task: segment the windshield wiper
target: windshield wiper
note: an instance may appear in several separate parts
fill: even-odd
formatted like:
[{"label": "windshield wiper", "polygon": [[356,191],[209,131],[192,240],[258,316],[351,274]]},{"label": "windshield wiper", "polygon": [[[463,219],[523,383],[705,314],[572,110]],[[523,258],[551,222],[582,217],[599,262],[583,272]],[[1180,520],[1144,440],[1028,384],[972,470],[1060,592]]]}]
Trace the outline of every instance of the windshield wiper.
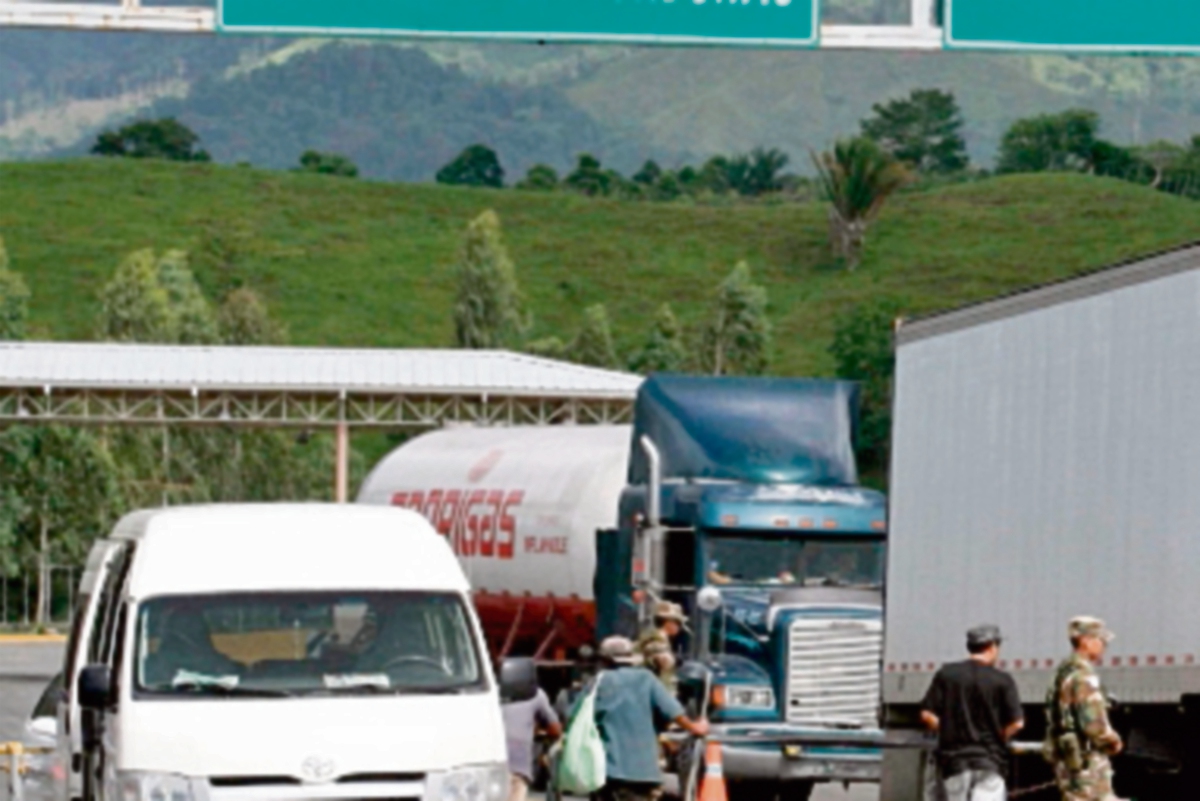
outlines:
[{"label": "windshield wiper", "polygon": [[162,688],[160,692],[173,692],[181,694],[208,695],[222,697],[254,697],[273,698],[288,697],[293,696],[291,692],[279,689],[259,688],[199,681],[188,681],[174,683],[170,689]]},{"label": "windshield wiper", "polygon": [[477,685],[467,685],[413,686],[404,686],[394,687],[393,690],[408,695],[418,695],[422,694],[435,695],[450,695],[463,694],[469,691]]}]

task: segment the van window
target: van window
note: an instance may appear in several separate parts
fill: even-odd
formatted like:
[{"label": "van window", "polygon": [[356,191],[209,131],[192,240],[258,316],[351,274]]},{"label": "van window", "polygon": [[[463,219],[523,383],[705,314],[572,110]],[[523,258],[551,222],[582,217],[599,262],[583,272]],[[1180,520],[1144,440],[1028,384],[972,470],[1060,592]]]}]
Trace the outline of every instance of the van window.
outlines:
[{"label": "van window", "polygon": [[163,596],[146,600],[139,606],[134,687],[139,695],[176,697],[184,695],[255,696],[395,692],[457,692],[486,686],[464,599],[455,593],[366,592],[344,591]]},{"label": "van window", "polygon": [[56,717],[58,704],[62,696],[64,684],[63,673],[60,672],[53,677],[44,690],[30,715],[30,719],[49,718]]},{"label": "van window", "polygon": [[98,600],[87,652],[87,664],[111,664],[116,616],[125,579],[128,573],[133,551],[131,546],[125,548],[118,554],[111,558],[109,568],[103,583],[97,590],[100,594]]}]

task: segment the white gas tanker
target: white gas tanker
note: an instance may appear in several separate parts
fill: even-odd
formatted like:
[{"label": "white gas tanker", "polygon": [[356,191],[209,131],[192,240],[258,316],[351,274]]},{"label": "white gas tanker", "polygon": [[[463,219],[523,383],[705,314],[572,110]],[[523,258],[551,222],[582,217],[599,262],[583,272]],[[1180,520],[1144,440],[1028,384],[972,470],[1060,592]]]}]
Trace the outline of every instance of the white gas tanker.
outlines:
[{"label": "white gas tanker", "polygon": [[556,426],[497,428],[458,427],[424,434],[397,448],[371,472],[360,491],[359,502],[395,505],[420,511],[452,542],[475,591],[476,604],[493,652],[533,655],[543,659],[562,657],[595,637],[593,584],[596,562],[596,530],[616,527],[619,502],[626,480],[631,438],[630,426]]}]

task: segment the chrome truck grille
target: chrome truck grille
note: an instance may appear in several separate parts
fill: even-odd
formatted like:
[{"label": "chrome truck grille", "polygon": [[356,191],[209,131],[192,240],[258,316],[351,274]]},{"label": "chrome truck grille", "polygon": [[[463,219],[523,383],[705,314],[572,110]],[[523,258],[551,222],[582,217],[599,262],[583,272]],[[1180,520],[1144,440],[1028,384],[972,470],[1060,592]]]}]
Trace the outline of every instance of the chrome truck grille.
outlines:
[{"label": "chrome truck grille", "polygon": [[880,696],[880,670],[882,654],[882,622],[877,620],[798,619],[790,623],[786,718],[789,723],[865,727],[876,726]]}]

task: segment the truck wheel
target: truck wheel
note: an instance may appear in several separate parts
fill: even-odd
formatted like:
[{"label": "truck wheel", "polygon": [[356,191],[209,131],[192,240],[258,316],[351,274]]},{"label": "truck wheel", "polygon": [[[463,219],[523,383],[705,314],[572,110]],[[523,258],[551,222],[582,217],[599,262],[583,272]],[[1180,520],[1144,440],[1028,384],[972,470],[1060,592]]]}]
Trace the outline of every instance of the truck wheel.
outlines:
[{"label": "truck wheel", "polygon": [[809,801],[814,789],[814,783],[809,781],[777,782],[779,781],[762,780],[764,781],[745,781],[729,782],[728,787],[729,801]]},{"label": "truck wheel", "polygon": [[780,791],[780,801],[809,801],[814,791],[815,783],[810,781],[804,781],[802,782],[790,782],[781,786]]}]

